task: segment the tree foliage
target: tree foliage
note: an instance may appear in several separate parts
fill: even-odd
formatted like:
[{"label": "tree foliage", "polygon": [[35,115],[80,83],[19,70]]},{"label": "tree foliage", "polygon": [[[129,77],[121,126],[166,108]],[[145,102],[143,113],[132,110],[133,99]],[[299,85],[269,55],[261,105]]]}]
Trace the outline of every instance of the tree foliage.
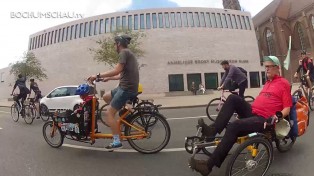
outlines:
[{"label": "tree foliage", "polygon": [[[128,47],[135,55],[138,59],[144,55],[144,51],[141,48],[141,43],[142,45],[141,39],[147,36],[143,33],[143,32],[124,29],[118,29],[110,34],[110,35],[104,38],[97,41],[96,42],[99,46],[99,48],[89,48],[89,49],[94,55],[93,59],[99,62],[103,62],[108,65],[112,67],[117,64],[119,60],[115,45],[114,44],[114,37],[118,35],[125,34],[129,35],[132,39],[130,45],[129,43]],[[145,66],[142,63],[141,67]]]},{"label": "tree foliage", "polygon": [[45,73],[46,70],[41,66],[41,62],[35,57],[34,53],[30,52],[26,52],[28,53],[24,53],[22,60],[23,61],[18,61],[14,63],[11,63],[10,66],[11,67],[10,74],[12,74],[16,77],[20,74],[29,78],[34,78],[41,81],[48,78],[46,74]]}]

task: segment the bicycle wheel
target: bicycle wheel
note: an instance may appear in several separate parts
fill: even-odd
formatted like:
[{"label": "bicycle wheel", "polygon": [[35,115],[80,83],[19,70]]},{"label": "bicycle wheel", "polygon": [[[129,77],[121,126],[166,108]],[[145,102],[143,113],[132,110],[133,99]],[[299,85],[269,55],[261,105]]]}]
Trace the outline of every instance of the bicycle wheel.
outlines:
[{"label": "bicycle wheel", "polygon": [[[269,140],[262,137],[257,136],[249,139],[243,143],[235,150],[230,159],[227,165],[226,174],[224,175],[233,176],[244,176],[242,175],[251,176],[256,176],[256,175],[260,176],[264,176],[268,170],[270,166],[273,159],[273,149],[271,144]],[[254,157],[253,154],[252,149],[256,151],[256,155]]]},{"label": "bicycle wheel", "polygon": [[314,103],[313,94],[312,90],[309,92],[308,103],[311,110],[312,112],[314,109]]},{"label": "bicycle wheel", "polygon": [[106,105],[103,105],[100,109],[98,113],[97,120],[100,120],[105,126],[109,127],[109,125],[105,122],[104,118],[105,120],[105,116],[108,109],[107,109],[109,104],[104,104]]},{"label": "bicycle wheel", "polygon": [[49,110],[47,106],[43,104],[42,104],[38,107],[40,107],[40,111],[39,109],[40,113],[41,119],[45,122],[49,120]]},{"label": "bicycle wheel", "polygon": [[217,116],[219,112],[225,101],[226,100],[222,100],[222,103],[220,98],[215,98],[211,100],[208,104],[206,108],[206,113],[208,117],[211,121],[215,122]]},{"label": "bicycle wheel", "polygon": [[11,116],[14,122],[17,122],[19,119],[19,115],[20,115],[18,110],[18,106],[17,108],[16,104],[13,104],[11,107]]},{"label": "bicycle wheel", "polygon": [[292,137],[288,136],[282,139],[276,139],[275,142],[277,148],[279,152],[283,153],[289,151],[292,147],[296,140],[296,137]]},{"label": "bicycle wheel", "polygon": [[52,147],[56,148],[60,147],[63,143],[64,139],[64,135],[61,132],[60,128],[59,128],[55,125],[53,125],[53,121],[49,121],[45,123],[43,127],[43,135],[46,142]]},{"label": "bicycle wheel", "polygon": [[33,106],[25,105],[24,110],[25,108],[25,115],[24,119],[25,123],[30,124],[32,124],[34,119],[36,116],[36,112]]},{"label": "bicycle wheel", "polygon": [[[141,153],[148,154],[156,153],[162,150],[168,143],[170,139],[171,133],[170,127],[164,116],[158,113],[136,113],[130,118],[130,122],[129,122],[131,125],[141,129],[147,133],[149,135],[145,138],[140,139],[135,137],[133,138],[127,138],[128,142],[132,148]],[[128,125],[125,125],[125,136],[138,135],[140,132],[132,127]],[[154,125],[151,125],[152,122],[154,122]]]},{"label": "bicycle wheel", "polygon": [[252,102],[256,99],[254,97],[250,96],[244,96],[244,100],[249,103],[254,103]]}]

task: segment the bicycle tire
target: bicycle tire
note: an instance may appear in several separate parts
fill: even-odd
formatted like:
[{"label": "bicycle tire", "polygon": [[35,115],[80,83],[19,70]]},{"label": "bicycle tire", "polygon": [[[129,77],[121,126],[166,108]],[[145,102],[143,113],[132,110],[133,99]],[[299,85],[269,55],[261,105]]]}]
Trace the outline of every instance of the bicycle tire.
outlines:
[{"label": "bicycle tire", "polygon": [[311,111],[313,111],[314,109],[314,102],[312,89],[309,94],[308,100],[308,104]]},{"label": "bicycle tire", "polygon": [[[226,101],[224,100],[223,99],[221,104],[221,99],[219,98],[215,98],[211,100],[208,104],[206,108],[206,112],[207,116],[211,121],[215,122],[217,116],[219,111],[220,111],[220,109],[224,103]],[[214,114],[210,113],[210,111],[212,107],[217,107],[215,108],[217,109],[213,110],[217,112],[217,114]]]},{"label": "bicycle tire", "polygon": [[110,104],[106,104],[104,105],[100,108],[97,116],[97,120],[100,120],[105,126],[110,127],[105,121],[103,117],[106,113],[107,109],[104,108]]},{"label": "bicycle tire", "polygon": [[256,99],[252,96],[244,96],[244,100],[249,103],[251,103]]},{"label": "bicycle tire", "polygon": [[[259,174],[252,171],[259,167],[259,162],[254,160],[256,159],[259,153],[256,156],[256,157],[252,157],[252,152],[251,154],[249,150],[248,152],[248,156],[244,158],[245,161],[241,160],[243,161],[240,162],[245,164],[245,167],[242,169],[237,166],[235,166],[237,170],[244,171],[244,169],[250,170],[249,171],[250,175],[259,175],[264,176],[267,172],[272,162],[273,158],[273,148],[271,142],[267,139],[263,137],[259,136],[255,136],[257,137],[250,138],[239,146],[237,148],[233,153],[227,165],[226,174],[224,175],[229,176],[233,176],[232,171],[234,170],[232,169],[235,164],[236,160],[241,153],[242,156],[244,150],[253,145],[259,148],[262,144],[265,148],[265,153],[267,152],[268,157],[266,165],[261,174]],[[252,158],[251,160],[247,160],[250,155]],[[249,165],[251,167],[247,167],[249,162],[253,165]],[[258,149],[258,153],[259,152],[263,151],[259,149]],[[245,174],[238,174],[241,175],[247,175]],[[254,163],[256,164],[254,166],[253,162]],[[253,167],[257,166],[256,167],[256,168]],[[254,169],[252,170],[249,169]]]},{"label": "bicycle tire", "polygon": [[[286,138],[282,139],[276,139],[275,142],[277,148],[279,152],[283,153],[289,151],[292,147],[294,144],[296,140],[296,137],[295,136],[291,137],[292,136],[287,136]],[[286,145],[281,145],[281,141],[282,142],[286,143]],[[287,138],[290,141],[286,141]]]},{"label": "bicycle tire", "polygon": [[47,106],[43,104],[40,104],[39,108],[40,114],[41,119],[45,122],[48,121],[50,116],[49,115],[49,110]]},{"label": "bicycle tire", "polygon": [[[46,128],[49,126],[52,127],[53,125],[53,121],[47,121],[49,122],[45,122],[45,124],[43,126],[43,135],[45,140],[50,146],[54,148],[58,148],[62,145],[64,140],[64,136],[60,129],[60,128],[55,125],[54,128],[55,126],[56,130],[55,132],[58,132],[60,136],[60,140],[55,144],[54,144],[49,140],[46,132]],[[50,133],[51,133],[51,129],[50,132],[49,134],[51,138],[53,138],[56,136],[52,136]]]},{"label": "bicycle tire", "polygon": [[34,119],[36,116],[36,111],[34,111],[34,107],[28,106],[30,105],[25,105],[24,107],[25,113],[24,120],[26,124],[32,124]]},{"label": "bicycle tire", "polygon": [[11,106],[11,116],[14,122],[17,122],[19,119],[19,115],[20,115],[17,107],[15,103]]},{"label": "bicycle tire", "polygon": [[[134,126],[141,127],[147,132],[149,132],[149,136],[145,138],[141,139],[135,138],[128,138],[127,140],[131,147],[137,151],[141,153],[147,154],[151,154],[156,153],[160,151],[166,147],[169,142],[171,134],[170,126],[163,115],[158,113],[137,113],[133,115],[132,115],[129,123]],[[160,138],[161,136],[162,141],[161,144],[154,148],[150,149],[144,148],[139,146],[135,141],[144,142],[151,140],[152,137],[156,137]],[[165,135],[163,139],[162,135],[161,132],[160,132],[153,134],[152,131],[157,125],[159,128],[156,129],[162,129],[158,126],[158,122],[161,122],[165,130]],[[131,136],[133,131],[130,130],[134,129],[131,126],[125,125],[125,136]],[[155,118],[157,122],[153,126],[152,124],[151,126],[149,121],[153,118]],[[140,124],[143,122],[142,118],[146,118],[143,120],[147,123],[145,124]],[[156,140],[153,140],[153,143],[155,147],[156,145]],[[138,133],[137,129],[134,133]],[[136,123],[138,124],[133,124]]]}]

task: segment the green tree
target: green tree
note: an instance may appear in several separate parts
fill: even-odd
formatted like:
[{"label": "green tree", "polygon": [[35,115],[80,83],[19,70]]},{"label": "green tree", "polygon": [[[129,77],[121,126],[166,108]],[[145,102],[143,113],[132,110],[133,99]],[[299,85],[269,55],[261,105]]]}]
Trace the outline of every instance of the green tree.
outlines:
[{"label": "green tree", "polygon": [[44,77],[44,79],[46,79],[48,78],[46,74],[45,73],[46,70],[41,66],[41,62],[35,57],[34,53],[30,52],[26,52],[28,53],[24,53],[22,60],[23,61],[18,61],[14,63],[11,63],[10,66],[11,67],[10,74],[14,74],[16,78],[19,74],[21,74],[29,78],[35,78],[38,80],[42,81]]},{"label": "green tree", "polygon": [[[107,64],[112,67],[116,65],[117,64],[119,60],[115,45],[114,44],[114,37],[121,34],[125,34],[129,35],[132,39],[130,44],[128,46],[129,49],[134,53],[137,58],[144,56],[144,52],[141,48],[141,44],[142,44],[141,40],[147,36],[142,32],[140,31],[135,31],[124,29],[118,29],[110,34],[110,35],[104,38],[97,41],[96,42],[99,46],[99,48],[89,48],[90,52],[94,54],[94,59],[98,62],[104,62],[107,66]],[[145,66],[145,64],[141,64],[138,68]]]}]

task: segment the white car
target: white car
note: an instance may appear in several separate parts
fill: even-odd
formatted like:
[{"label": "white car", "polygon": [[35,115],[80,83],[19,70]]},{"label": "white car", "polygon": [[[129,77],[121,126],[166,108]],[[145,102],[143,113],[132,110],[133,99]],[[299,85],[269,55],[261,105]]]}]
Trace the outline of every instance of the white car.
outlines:
[{"label": "white car", "polygon": [[79,95],[75,95],[76,90],[78,86],[74,85],[70,85],[68,86],[61,86],[54,89],[49,93],[41,99],[40,103],[42,107],[42,108],[46,108],[50,110],[61,109],[65,110],[66,109],[75,110],[83,100],[81,99]]}]

